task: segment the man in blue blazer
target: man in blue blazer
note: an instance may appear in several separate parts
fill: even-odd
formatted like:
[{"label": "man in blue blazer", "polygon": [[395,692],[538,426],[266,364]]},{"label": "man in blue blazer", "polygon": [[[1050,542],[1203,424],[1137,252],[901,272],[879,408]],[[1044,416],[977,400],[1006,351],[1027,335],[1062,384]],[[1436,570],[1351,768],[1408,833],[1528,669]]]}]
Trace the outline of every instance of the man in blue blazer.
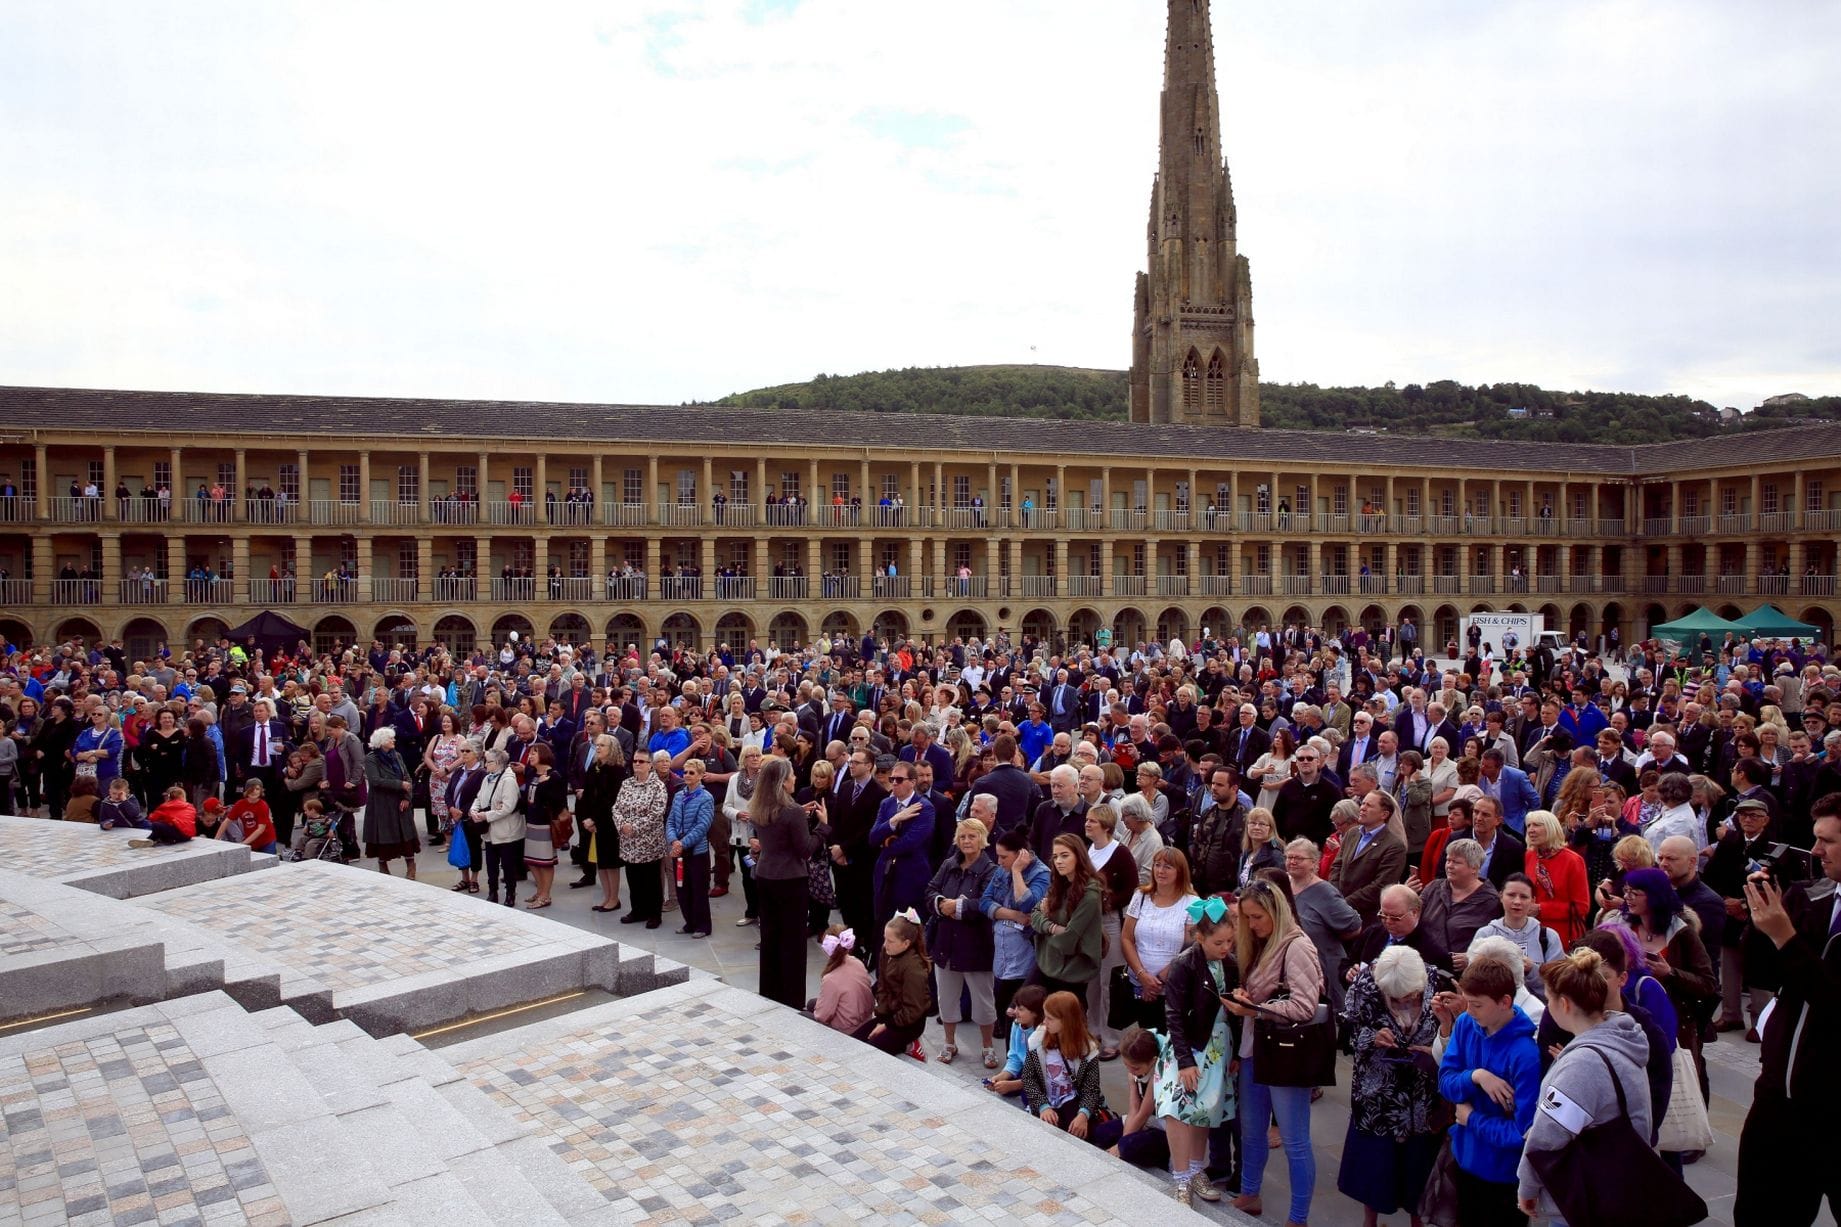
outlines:
[{"label": "man in blue blazer", "polygon": [[1528,775],[1520,769],[1506,767],[1504,757],[1499,749],[1491,748],[1482,753],[1479,786],[1485,794],[1494,797],[1500,802],[1503,822],[1519,837],[1524,834],[1526,813],[1540,807],[1539,795]]}]

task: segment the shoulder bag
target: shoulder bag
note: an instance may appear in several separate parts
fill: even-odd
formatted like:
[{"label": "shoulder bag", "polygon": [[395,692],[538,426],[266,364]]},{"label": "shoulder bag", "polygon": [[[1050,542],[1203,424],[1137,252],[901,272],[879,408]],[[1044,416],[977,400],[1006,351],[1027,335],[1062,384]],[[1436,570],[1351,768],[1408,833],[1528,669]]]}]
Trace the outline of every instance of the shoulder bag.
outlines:
[{"label": "shoulder bag", "polygon": [[1557,1151],[1528,1151],[1526,1157],[1540,1177],[1546,1191],[1570,1227],[1624,1227],[1637,1222],[1649,1227],[1683,1227],[1703,1221],[1708,1215],[1707,1205],[1636,1132],[1629,1119],[1626,1097],[1618,1075],[1602,1052],[1592,1049],[1604,1065],[1618,1099],[1617,1116],[1587,1126]]},{"label": "shoulder bag", "polygon": [[[1253,1050],[1255,1079],[1260,1085],[1288,1087],[1319,1087],[1335,1085],[1336,1026],[1325,1000],[1320,996],[1312,1015],[1306,1021],[1296,1022],[1272,1016],[1262,1006],[1256,1019]],[[1279,986],[1279,999],[1289,999],[1288,985],[1282,977]]]}]

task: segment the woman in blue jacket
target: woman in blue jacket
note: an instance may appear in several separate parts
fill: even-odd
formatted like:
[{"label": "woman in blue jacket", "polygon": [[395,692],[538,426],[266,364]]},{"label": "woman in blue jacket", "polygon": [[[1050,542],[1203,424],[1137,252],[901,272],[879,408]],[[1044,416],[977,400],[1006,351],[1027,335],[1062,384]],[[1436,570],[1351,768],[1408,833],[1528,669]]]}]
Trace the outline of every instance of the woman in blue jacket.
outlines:
[{"label": "woman in blue jacket", "polygon": [[1050,883],[1049,868],[1029,852],[1027,830],[1018,826],[1004,833],[997,838],[995,858],[999,869],[988,878],[980,908],[992,922],[993,940],[994,1009],[998,1017],[1007,1017],[1010,1003],[1035,967],[1034,935],[1028,918],[1046,896]]},{"label": "woman in blue jacket", "polygon": [[696,938],[708,938],[712,928],[709,903],[711,863],[709,833],[714,817],[714,798],[702,784],[706,764],[699,757],[685,760],[682,769],[684,786],[672,798],[666,821],[666,833],[671,858],[682,858],[682,882],[679,888],[679,902],[686,923],[677,932]]},{"label": "woman in blue jacket", "polygon": [[1458,1221],[1469,1227],[1526,1227],[1517,1202],[1517,1170],[1527,1132],[1533,1123],[1542,1076],[1535,1026],[1514,1002],[1518,975],[1494,959],[1471,962],[1459,983],[1465,1012],[1455,1023],[1439,1069],[1439,1093],[1456,1106],[1456,1122],[1449,1130],[1458,1199]]}]

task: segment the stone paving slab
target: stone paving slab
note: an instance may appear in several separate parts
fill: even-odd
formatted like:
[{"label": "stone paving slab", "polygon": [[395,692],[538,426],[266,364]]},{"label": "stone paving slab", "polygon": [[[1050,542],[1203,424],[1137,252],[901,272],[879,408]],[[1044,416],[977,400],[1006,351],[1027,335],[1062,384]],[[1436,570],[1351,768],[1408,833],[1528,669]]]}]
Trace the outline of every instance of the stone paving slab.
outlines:
[{"label": "stone paving slab", "polygon": [[147,932],[142,914],[130,905],[0,867],[0,1023],[39,1016],[61,1010],[118,1002],[145,1003],[216,986],[221,980],[221,966],[196,966],[191,959],[169,970],[163,942]]},{"label": "stone paving slab", "polygon": [[276,865],[276,858],[251,852],[246,846],[215,840],[194,840],[184,844],[146,848],[130,848],[129,841],[143,834],[132,830],[103,830],[90,824],[0,815],[0,865],[43,880],[63,883],[112,898],[125,899],[247,873]]},{"label": "stone paving slab", "polygon": [[506,1112],[536,1128],[534,1139],[621,1213],[660,1223],[991,1222],[1031,1224],[1130,1221],[1203,1222],[1171,1199],[1167,1185],[1002,1105],[940,1082],[911,1061],[883,1056],[783,1007],[762,1009],[760,998],[714,982],[696,982],[446,1047],[441,1054]]},{"label": "stone paving slab", "polygon": [[215,954],[225,961],[225,987],[252,1008],[286,1003],[314,1023],[348,1018],[372,1036],[411,1031],[587,987],[632,991],[673,973],[666,961],[623,954],[611,938],[397,877],[313,860],[134,899],[170,946]]}]

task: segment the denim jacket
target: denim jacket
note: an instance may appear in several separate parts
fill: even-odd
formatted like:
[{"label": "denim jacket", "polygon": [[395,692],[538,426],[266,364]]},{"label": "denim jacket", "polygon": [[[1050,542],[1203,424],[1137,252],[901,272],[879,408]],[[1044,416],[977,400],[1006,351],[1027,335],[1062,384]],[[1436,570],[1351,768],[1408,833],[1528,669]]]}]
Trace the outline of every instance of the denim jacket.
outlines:
[{"label": "denim jacket", "polygon": [[1020,898],[1013,897],[1013,873],[1000,867],[988,877],[980,903],[980,910],[993,920],[994,942],[993,976],[998,979],[1022,979],[1035,967],[1034,940],[1032,931],[1027,924],[995,918],[996,908],[1005,907],[1027,914],[1033,912],[1046,895],[1050,882],[1049,869],[1038,859],[1033,857],[1023,874],[1028,893]]}]

